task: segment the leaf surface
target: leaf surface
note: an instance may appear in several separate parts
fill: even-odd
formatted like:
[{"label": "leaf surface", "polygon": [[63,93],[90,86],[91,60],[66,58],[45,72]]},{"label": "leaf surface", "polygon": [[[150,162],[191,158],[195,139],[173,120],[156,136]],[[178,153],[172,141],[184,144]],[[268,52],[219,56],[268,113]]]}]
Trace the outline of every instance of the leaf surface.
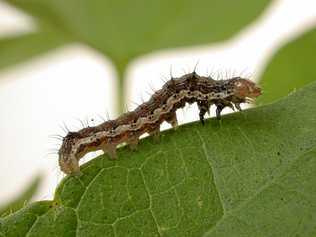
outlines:
[{"label": "leaf surface", "polygon": [[15,213],[0,220],[0,235],[7,236],[92,236],[203,236],[296,236],[314,236],[316,232],[316,120],[316,82],[273,104],[224,116],[221,125],[214,119],[209,119],[204,127],[198,122],[179,127],[176,131],[171,130],[163,132],[160,144],[155,144],[150,137],[141,141],[138,151],[132,152],[125,147],[119,149],[117,161],[111,161],[101,156],[87,163],[82,166],[83,175],[79,177],[66,177],[57,188],[54,200],[31,204]]}]

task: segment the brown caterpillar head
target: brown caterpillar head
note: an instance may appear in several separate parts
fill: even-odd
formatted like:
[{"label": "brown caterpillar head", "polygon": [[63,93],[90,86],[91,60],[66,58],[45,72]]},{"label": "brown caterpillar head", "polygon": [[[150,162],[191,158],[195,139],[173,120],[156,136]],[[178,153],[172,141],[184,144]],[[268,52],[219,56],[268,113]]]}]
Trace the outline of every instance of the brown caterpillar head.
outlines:
[{"label": "brown caterpillar head", "polygon": [[58,153],[59,157],[59,164],[60,168],[64,173],[69,174],[80,174],[79,163],[77,158],[76,157],[76,150],[75,145],[78,138],[78,133],[73,132],[69,132],[63,139],[63,142],[61,148],[60,148]]},{"label": "brown caterpillar head", "polygon": [[239,98],[243,99],[248,98],[255,98],[261,95],[261,88],[259,87],[253,82],[247,79],[240,78],[236,78],[233,83],[234,83],[234,95]]}]

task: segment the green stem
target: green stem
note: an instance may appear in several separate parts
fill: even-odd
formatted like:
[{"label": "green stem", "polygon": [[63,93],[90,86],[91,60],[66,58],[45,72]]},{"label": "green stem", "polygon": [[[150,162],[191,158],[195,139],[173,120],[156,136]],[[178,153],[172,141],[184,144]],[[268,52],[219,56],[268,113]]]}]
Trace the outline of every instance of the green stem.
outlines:
[{"label": "green stem", "polygon": [[118,78],[117,79],[118,90],[117,99],[115,104],[115,108],[117,108],[117,110],[118,114],[122,114],[125,110],[126,97],[125,93],[126,79],[126,74],[127,62],[123,61],[123,62],[121,61],[120,63],[116,63],[117,75]]}]

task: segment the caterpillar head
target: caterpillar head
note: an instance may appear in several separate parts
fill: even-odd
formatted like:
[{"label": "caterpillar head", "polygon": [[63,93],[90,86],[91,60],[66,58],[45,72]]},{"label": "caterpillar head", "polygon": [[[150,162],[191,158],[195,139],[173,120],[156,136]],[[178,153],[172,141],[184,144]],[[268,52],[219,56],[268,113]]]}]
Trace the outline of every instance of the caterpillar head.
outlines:
[{"label": "caterpillar head", "polygon": [[257,86],[254,82],[247,79],[241,78],[236,78],[234,81],[234,95],[239,98],[241,99],[245,99],[248,98],[253,99],[261,95],[261,88]]},{"label": "caterpillar head", "polygon": [[63,142],[61,148],[60,148],[58,153],[59,157],[59,164],[60,168],[64,173],[69,174],[80,174],[79,162],[76,156],[76,149],[75,145],[78,138],[78,133],[74,132],[70,132],[63,138]]}]

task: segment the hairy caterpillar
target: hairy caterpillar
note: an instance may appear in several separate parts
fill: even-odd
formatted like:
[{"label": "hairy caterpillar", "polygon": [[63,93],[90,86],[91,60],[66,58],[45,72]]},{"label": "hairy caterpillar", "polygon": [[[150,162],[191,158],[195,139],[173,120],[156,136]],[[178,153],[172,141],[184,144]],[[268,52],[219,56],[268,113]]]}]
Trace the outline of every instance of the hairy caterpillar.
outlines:
[{"label": "hairy caterpillar", "polygon": [[239,77],[223,80],[215,80],[210,77],[199,76],[197,73],[193,72],[178,78],[172,78],[163,85],[162,89],[155,92],[149,100],[137,107],[134,111],[125,113],[116,119],[107,121],[97,126],[84,128],[76,132],[70,132],[63,138],[63,142],[58,152],[60,169],[67,174],[80,174],[79,161],[86,153],[91,151],[102,150],[107,153],[113,159],[117,159],[116,150],[116,146],[124,142],[128,144],[131,149],[135,149],[139,141],[139,137],[145,133],[149,133],[150,135],[159,136],[160,124],[165,121],[176,127],[177,123],[176,110],[185,106],[186,103],[192,104],[196,102],[199,109],[199,117],[202,124],[204,124],[204,116],[213,103],[216,107],[216,117],[220,120],[221,112],[226,106],[234,109],[241,110],[240,104],[250,102],[261,94],[261,90],[253,81]]}]

